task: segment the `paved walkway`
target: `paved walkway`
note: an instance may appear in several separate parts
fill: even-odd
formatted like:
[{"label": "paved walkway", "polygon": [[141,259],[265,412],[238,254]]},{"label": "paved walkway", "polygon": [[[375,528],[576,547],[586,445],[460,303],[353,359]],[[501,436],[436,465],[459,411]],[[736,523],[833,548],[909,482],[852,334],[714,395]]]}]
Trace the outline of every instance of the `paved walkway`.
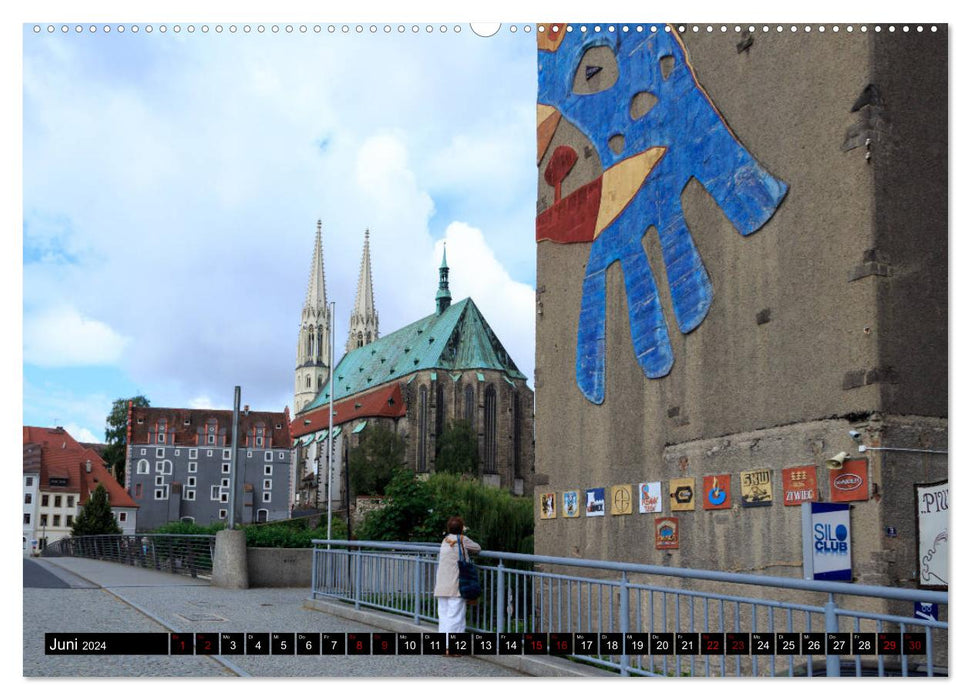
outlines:
[{"label": "paved walkway", "polygon": [[433,656],[241,656],[219,657],[195,656],[48,656],[43,653],[44,632],[369,632],[385,630],[303,607],[310,589],[265,589],[233,590],[211,587],[207,581],[118,564],[78,558],[31,559],[70,587],[30,587],[25,574],[24,603],[24,676],[158,676],[203,677],[255,676],[266,677],[522,677],[518,672],[475,657],[449,658]]}]

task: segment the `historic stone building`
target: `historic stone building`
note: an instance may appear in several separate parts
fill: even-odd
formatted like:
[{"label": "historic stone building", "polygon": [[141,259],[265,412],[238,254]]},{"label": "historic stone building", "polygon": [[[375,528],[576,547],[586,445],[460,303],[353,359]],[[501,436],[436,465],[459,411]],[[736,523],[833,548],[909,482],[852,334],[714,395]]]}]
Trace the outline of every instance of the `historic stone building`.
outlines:
[{"label": "historic stone building", "polygon": [[235,505],[237,523],[245,524],[285,519],[290,516],[290,496],[292,492],[292,457],[289,412],[257,412],[245,407],[239,412],[237,436],[235,495],[231,477],[233,465],[233,411],[226,410],[143,407],[129,407],[125,487],[139,508],[138,530],[147,531],[170,522],[184,521],[204,525],[228,521],[231,504]]},{"label": "historic stone building", "polygon": [[[533,469],[533,392],[472,299],[451,303],[447,263],[443,253],[433,313],[386,336],[379,337],[371,279],[369,242],[366,234],[356,301],[345,354],[334,369],[333,466],[331,502],[343,503],[344,466],[348,450],[356,446],[369,426],[385,425],[406,439],[406,464],[419,473],[435,472],[436,442],[450,421],[468,420],[478,438],[481,481],[521,494],[531,493]],[[291,425],[303,480],[294,509],[326,506],[326,449],[329,433],[330,382],[328,378],[313,401],[297,412]]]},{"label": "historic stone building", "polygon": [[[615,31],[576,27],[539,36],[536,421],[536,553],[796,577],[803,576],[800,500],[851,502],[852,578],[861,583],[911,587],[942,582],[927,577],[918,543],[915,486],[948,479],[948,410],[948,114],[947,27],[919,32],[736,32]],[[657,484],[650,507],[639,511],[639,484]],[[662,518],[675,524],[677,539],[663,541],[655,527]],[[563,497],[581,499],[579,517],[564,517]],[[582,513],[587,490],[594,491],[592,516]]]}]

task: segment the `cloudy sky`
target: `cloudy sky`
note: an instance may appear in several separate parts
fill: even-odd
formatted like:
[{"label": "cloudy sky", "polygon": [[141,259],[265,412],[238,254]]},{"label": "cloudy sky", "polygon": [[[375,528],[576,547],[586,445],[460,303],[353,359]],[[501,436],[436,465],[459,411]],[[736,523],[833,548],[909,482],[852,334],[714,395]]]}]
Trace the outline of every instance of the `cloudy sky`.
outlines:
[{"label": "cloudy sky", "polygon": [[234,385],[242,385],[243,401],[258,410],[280,410],[291,403],[298,323],[308,280],[317,219],[323,220],[327,297],[336,303],[338,356],[342,353],[358,276],[364,230],[370,229],[375,297],[383,335],[432,312],[443,242],[447,242],[453,300],[473,297],[531,384],[534,365],[535,37],[506,27],[490,39],[441,25],[369,30],[292,30],[230,28],[175,32],[170,22],[166,30],[103,32],[23,29],[23,406],[25,424],[62,425],[81,440],[102,440],[105,417],[114,399],[143,393],[154,405],[231,408]]}]

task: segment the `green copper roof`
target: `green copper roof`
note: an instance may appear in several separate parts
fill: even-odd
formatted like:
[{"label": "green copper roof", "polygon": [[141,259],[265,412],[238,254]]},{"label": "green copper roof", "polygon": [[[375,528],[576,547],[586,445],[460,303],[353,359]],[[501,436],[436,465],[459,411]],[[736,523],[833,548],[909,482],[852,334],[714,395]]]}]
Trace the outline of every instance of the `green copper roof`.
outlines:
[{"label": "green copper roof", "polygon": [[[489,369],[502,371],[509,378],[526,380],[503,347],[471,298],[467,298],[446,308],[439,314],[432,314],[390,334],[345,354],[335,369],[333,380],[335,402],[421,370],[434,370],[455,371]],[[301,413],[326,405],[330,400],[330,383],[326,382],[321,392]]]}]

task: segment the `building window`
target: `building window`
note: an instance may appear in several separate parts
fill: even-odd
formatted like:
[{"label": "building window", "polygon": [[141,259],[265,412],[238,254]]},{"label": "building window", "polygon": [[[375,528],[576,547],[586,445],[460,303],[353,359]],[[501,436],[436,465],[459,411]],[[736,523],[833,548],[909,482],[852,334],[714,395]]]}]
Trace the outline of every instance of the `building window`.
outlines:
[{"label": "building window", "polygon": [[62,505],[62,498],[59,494],[54,497],[54,507],[59,509]]},{"label": "building window", "polygon": [[29,476],[25,478],[25,486],[30,488],[33,484],[33,477]]},{"label": "building window", "polygon": [[138,461],[136,468],[137,474],[143,475],[144,474],[148,474],[150,470],[150,465],[149,461],[145,459],[142,459]]},{"label": "building window", "polygon": [[142,497],[142,485],[141,483],[137,483],[136,485],[135,483],[135,498],[141,499]]},{"label": "building window", "polygon": [[197,456],[198,452],[197,448],[190,448],[189,451],[189,458],[192,459],[197,459]]},{"label": "building window", "polygon": [[255,437],[255,446],[261,449],[264,445],[265,437],[265,428],[263,424],[257,424],[254,431]]},{"label": "building window", "polygon": [[156,473],[161,474],[165,474],[172,475],[172,460],[163,460],[156,462]]},{"label": "building window", "polygon": [[127,512],[122,511],[118,513],[118,522],[123,523],[127,522]]},{"label": "building window", "polygon": [[224,449],[222,454],[222,458],[225,460],[231,459],[231,450],[229,449]]},{"label": "building window", "polygon": [[228,511],[225,509],[220,509],[218,512],[218,518],[221,519],[226,519]]},{"label": "building window", "polygon": [[224,492],[220,492],[220,502],[225,503],[229,502],[228,501],[228,493]]},{"label": "building window", "polygon": [[220,489],[218,485],[212,485],[211,490],[210,497],[211,501],[218,501],[220,494]]},{"label": "building window", "polygon": [[211,450],[207,450],[206,455],[208,457],[212,457],[213,455],[213,451]]},{"label": "building window", "polygon": [[68,515],[67,514],[65,523],[67,527],[72,527],[73,525],[73,515]]},{"label": "building window", "polygon": [[484,411],[484,436],[485,440],[484,451],[484,473],[497,474],[497,427],[496,404],[496,392],[494,386],[490,384],[485,390]]},{"label": "building window", "polygon": [[156,453],[156,458],[159,459],[164,458],[164,448],[157,448]]},{"label": "building window", "polygon": [[48,518],[47,514],[41,514],[40,520],[40,524],[42,528],[47,526]]},{"label": "building window", "polygon": [[226,474],[230,473],[231,469],[230,470],[231,466],[230,463],[223,463],[222,466],[222,473]]},{"label": "building window", "polygon": [[52,522],[53,527],[59,527],[60,525],[61,516],[59,514],[55,514],[54,516],[53,514],[53,524]]},{"label": "building window", "polygon": [[259,509],[257,512],[257,522],[267,522],[269,510],[265,509]]},{"label": "building window", "polygon": [[262,495],[262,501],[265,502],[270,502],[271,500],[271,492],[269,491],[264,491]]},{"label": "building window", "polygon": [[73,508],[75,505],[74,496],[69,494],[66,498],[67,506],[69,508]]},{"label": "building window", "polygon": [[160,431],[157,435],[157,442],[160,444],[164,444],[166,441],[166,437],[165,433]]},{"label": "building window", "polygon": [[147,453],[147,449],[145,448],[141,448],[140,453],[140,455],[146,455]]},{"label": "building window", "polygon": [[252,450],[248,450],[247,453],[247,458],[252,458],[253,455]]},{"label": "building window", "polygon": [[174,452],[175,456],[180,456],[180,449],[176,449]]},{"label": "building window", "polygon": [[187,486],[190,487],[195,487],[196,485],[196,477],[192,476],[191,476],[187,478]]},{"label": "building window", "polygon": [[273,466],[272,464],[268,464],[264,466],[264,475],[267,476],[272,476],[273,470]]},{"label": "building window", "polygon": [[216,422],[213,420],[208,423],[206,427],[206,443],[211,445],[216,443]]},{"label": "building window", "polygon": [[168,485],[166,485],[155,489],[155,500],[167,500],[169,495],[169,489]]},{"label": "building window", "polygon": [[155,485],[158,486],[163,486],[164,484],[164,476],[158,474],[155,478]]},{"label": "building window", "polygon": [[24,497],[24,503],[27,504],[31,504],[32,502],[32,494],[30,493],[26,493]]},{"label": "building window", "polygon": [[41,499],[41,506],[46,508],[49,504],[49,496],[46,494],[42,494]]},{"label": "building window", "polygon": [[31,514],[29,513],[23,513],[24,517],[23,522],[25,525],[29,525],[31,521]]},{"label": "building window", "polygon": [[271,490],[272,488],[272,480],[270,479],[264,479],[263,482],[263,490]]},{"label": "building window", "polygon": [[195,497],[196,493],[194,489],[186,489],[185,494],[184,492],[184,497],[186,501],[195,501]]},{"label": "building window", "polygon": [[195,462],[189,462],[188,465],[188,473],[196,473],[197,471],[197,463]]},{"label": "building window", "polygon": [[230,484],[230,479],[227,477],[221,479],[221,488],[229,488]]},{"label": "building window", "polygon": [[273,458],[272,451],[269,450],[265,452],[264,457],[264,461],[267,462],[272,462]]},{"label": "building window", "polygon": [[473,386],[470,384],[465,386],[465,419],[474,429],[475,405],[475,394]]},{"label": "building window", "polygon": [[427,430],[428,416],[428,391],[426,386],[419,387],[418,426],[418,472],[427,472],[426,451]]}]

